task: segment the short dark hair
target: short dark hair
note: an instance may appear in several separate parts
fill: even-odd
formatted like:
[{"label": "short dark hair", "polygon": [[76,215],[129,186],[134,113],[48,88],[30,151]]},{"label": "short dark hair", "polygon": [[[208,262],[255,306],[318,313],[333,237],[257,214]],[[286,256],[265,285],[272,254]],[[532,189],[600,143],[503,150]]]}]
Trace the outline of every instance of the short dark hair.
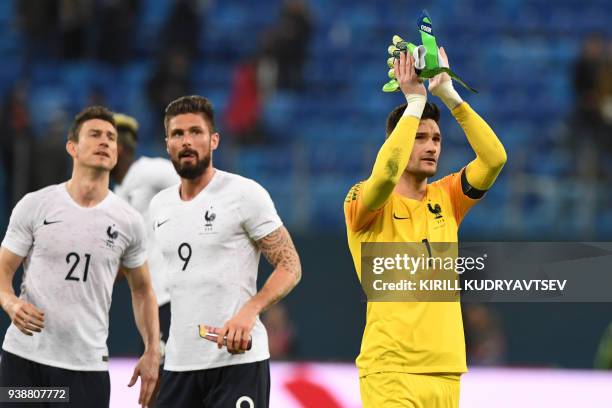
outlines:
[{"label": "short dark hair", "polygon": [[183,96],[169,103],[165,110],[164,125],[167,133],[169,120],[181,114],[193,113],[197,114],[201,114],[208,124],[211,132],[214,132],[215,127],[214,116],[214,111],[212,103],[207,98],[197,95],[193,95],[189,96]]},{"label": "short dark hair", "polygon": [[[397,106],[388,116],[386,124],[386,138],[390,135],[396,126],[403,114],[407,106],[407,103]],[[427,119],[431,119],[439,124],[440,116],[440,111],[438,107],[435,103],[426,102],[425,107],[421,116],[421,120]]]},{"label": "short dark hair", "polygon": [[106,121],[112,124],[116,130],[116,124],[111,111],[105,107],[96,105],[97,106],[90,106],[85,108],[74,117],[73,123],[69,130],[68,135],[68,140],[71,141],[78,142],[79,133],[83,123],[89,120],[98,119]]}]

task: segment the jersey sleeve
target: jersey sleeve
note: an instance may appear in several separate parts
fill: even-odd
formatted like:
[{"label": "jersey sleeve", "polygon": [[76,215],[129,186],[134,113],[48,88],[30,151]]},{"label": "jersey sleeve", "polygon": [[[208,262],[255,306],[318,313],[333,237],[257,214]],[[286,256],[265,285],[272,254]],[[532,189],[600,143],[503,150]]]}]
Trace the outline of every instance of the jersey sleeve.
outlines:
[{"label": "jersey sleeve", "polygon": [[176,172],[172,164],[169,160],[162,160],[158,165],[154,175],[155,179],[154,182],[156,190],[160,191],[172,186],[180,183],[180,178]]},{"label": "jersey sleeve", "polygon": [[121,261],[123,266],[127,268],[136,268],[143,265],[146,260],[146,256],[147,238],[145,232],[145,227],[143,219],[141,215],[135,212],[131,224],[131,235],[129,238],[129,244],[124,253]]},{"label": "jersey sleeve", "polygon": [[267,191],[261,186],[253,181],[249,182],[242,191],[243,192],[242,201],[237,209],[241,215],[243,227],[251,239],[256,241],[266,236],[283,225],[278,215],[272,200]]},{"label": "jersey sleeve", "polygon": [[7,230],[3,241],[2,246],[19,256],[23,257],[27,256],[34,242],[34,226],[36,210],[35,205],[35,200],[32,200],[32,196],[28,194],[18,202],[12,212]]},{"label": "jersey sleeve", "polygon": [[376,217],[376,216],[382,212],[382,207],[376,210],[371,210],[366,207],[363,201],[364,180],[354,185],[349,191],[345,199],[344,206],[345,222],[349,229],[353,231],[357,231],[362,229],[371,223]]},{"label": "jersey sleeve", "polygon": [[435,183],[441,187],[450,198],[453,209],[453,213],[458,226],[459,225],[469,210],[481,199],[484,194],[484,191],[478,190],[468,184],[465,172],[465,167],[459,172],[453,173],[435,182]]}]

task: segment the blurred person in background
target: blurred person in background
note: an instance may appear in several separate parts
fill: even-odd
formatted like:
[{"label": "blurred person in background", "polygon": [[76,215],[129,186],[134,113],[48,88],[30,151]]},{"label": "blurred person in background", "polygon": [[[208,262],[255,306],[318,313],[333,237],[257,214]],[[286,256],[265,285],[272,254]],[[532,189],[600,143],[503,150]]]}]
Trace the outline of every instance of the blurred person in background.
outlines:
[{"label": "blurred person in background", "polygon": [[[424,242],[429,249],[429,242],[458,242],[458,226],[471,207],[477,203],[492,186],[506,161],[506,151],[489,125],[455,92],[449,74],[443,73],[429,80],[429,91],[440,98],[458,121],[477,157],[459,171],[430,184],[427,180],[436,174],[442,141],[439,125],[440,112],[435,104],[428,103],[426,89],[415,71],[413,58],[401,51],[399,60],[395,59],[394,72],[407,103],[396,107],[388,117],[386,131],[388,137],[379,151],[370,178],[351,187],[344,204],[348,242],[358,276],[361,280],[361,245],[365,242]],[[455,408],[459,406],[460,376],[467,371],[463,328],[460,303],[456,302],[368,302],[366,320],[360,353],[356,362],[359,370],[361,397],[365,408],[408,406],[434,408]],[[440,58],[446,67],[448,62],[444,49],[440,47]]]},{"label": "blurred person in background", "polygon": [[236,67],[233,74],[229,99],[224,115],[225,128],[231,140],[241,145],[257,144],[265,141],[265,133],[262,128],[261,117],[264,102],[258,75],[260,57],[256,56],[247,60]]},{"label": "blurred person in background", "polygon": [[[163,112],[168,100],[173,100],[187,93],[192,86],[191,72],[192,60],[189,53],[179,48],[169,51],[158,59],[157,64],[152,75],[148,81],[146,87],[148,102],[156,124],[163,123]],[[158,126],[154,128],[157,133]],[[161,133],[162,129],[160,126],[159,130]]]},{"label": "blurred person in background", "polygon": [[23,67],[26,72],[30,72],[33,62],[40,61],[50,57],[56,57],[58,53],[58,46],[59,30],[58,26],[59,4],[59,0],[32,1],[14,0],[15,8],[17,19],[17,26],[23,34],[25,41],[24,59]]},{"label": "blurred person in background", "polygon": [[[0,248],[0,304],[12,321],[5,335],[0,362],[0,387],[69,387],[70,403],[75,406],[108,407],[110,395],[107,340],[110,308],[114,280],[120,265],[124,268],[132,296],[134,318],[147,348],[135,367],[129,386],[134,385],[141,376],[140,404],[147,404],[157,381],[159,362],[159,328],[156,303],[146,262],[145,233],[142,217],[126,203],[109,190],[109,174],[117,160],[117,133],[112,113],[104,107],[95,106],[84,109],[76,116],[68,134],[66,150],[73,160],[73,174],[67,182],[49,186],[27,195],[19,201],[13,210],[5,237]],[[15,294],[12,283],[16,269],[23,264],[24,270],[19,298]],[[0,402],[0,407],[13,405]]]},{"label": "blurred person in background", "polygon": [[[606,107],[612,97],[611,80],[612,72],[605,37],[601,34],[595,33],[588,35],[582,46],[580,53],[573,66],[573,83],[575,98],[575,103],[572,121],[572,134],[577,134],[581,137],[570,137],[569,143],[572,149],[576,150],[581,158],[578,164],[578,176],[587,181],[594,181],[606,175],[608,166],[606,162],[608,159],[606,155],[612,152],[612,139],[610,135],[612,128],[612,115],[608,115]],[[607,175],[612,177],[612,173]]]},{"label": "blurred person in background", "polygon": [[132,42],[140,8],[141,0],[97,0],[95,6],[95,12],[98,23],[96,25],[96,44],[97,56],[100,61],[118,65],[126,63],[130,56]]},{"label": "blurred person in background", "polygon": [[174,0],[171,9],[160,34],[161,48],[162,54],[179,49],[191,59],[196,58],[199,49],[200,39],[200,31],[205,19],[203,3],[202,0]]},{"label": "blurred person in background", "polygon": [[[133,117],[115,112],[114,117],[116,124],[118,136],[117,152],[118,156],[117,164],[111,172],[110,176],[115,185],[114,190],[115,194],[126,201],[144,217],[147,237],[147,257],[153,289],[156,297],[159,311],[161,358],[160,363],[160,375],[163,364],[165,345],[168,339],[170,322],[170,297],[167,286],[167,272],[163,263],[163,259],[153,244],[153,226],[148,215],[149,205],[153,197],[159,192],[173,185],[178,185],[180,180],[171,163],[168,159],[143,157],[136,159],[135,153],[138,140],[138,122]],[[151,401],[149,406],[154,407],[154,401]],[[121,270],[119,276],[124,275]],[[154,399],[157,392],[153,392]]]},{"label": "blurred person in background", "polygon": [[262,315],[261,319],[268,333],[268,341],[271,360],[287,360],[292,358],[295,351],[295,330],[294,325],[289,316],[287,308],[281,303],[278,303],[269,309]]},{"label": "blurred person in background", "polygon": [[[254,181],[213,167],[213,152],[217,149],[220,137],[215,128],[213,107],[206,98],[196,95],[182,97],[171,102],[165,110],[166,143],[169,155],[181,180],[181,184],[159,192],[151,202],[150,217],[155,223],[155,241],[167,264],[172,308],[170,332],[157,407],[223,407],[248,406],[262,408],[268,407],[270,395],[270,377],[268,339],[259,315],[286,296],[298,283],[301,277],[300,260],[289,234],[282,222],[267,191]],[[258,265],[262,253],[274,269],[261,289],[257,292]],[[198,332],[198,324],[207,326],[205,336]],[[210,333],[217,336],[213,343],[200,337],[210,338]],[[228,352],[220,350],[225,344]]]},{"label": "blurred person in background", "polygon": [[[59,5],[59,29],[61,49],[61,57],[68,60],[72,60],[81,59],[87,56],[88,44],[88,31],[91,27],[92,9],[92,0],[60,0]],[[105,48],[114,48],[108,46]]]},{"label": "blurred person in background", "polygon": [[[9,95],[2,108],[2,115],[0,125],[0,148],[2,163],[6,175],[7,191],[5,195],[6,207],[10,208],[28,192],[32,190],[32,173],[36,168],[35,162],[32,157],[36,139],[31,121],[31,116],[28,105],[29,91],[29,84],[25,81],[18,81],[10,91]],[[62,158],[66,157],[64,152]]]},{"label": "blurred person in background", "polygon": [[466,304],[463,308],[463,318],[465,330],[467,363],[471,366],[493,366],[505,364],[506,343],[499,315],[490,307],[484,305]]},{"label": "blurred person in background", "polygon": [[44,134],[40,136],[33,146],[33,158],[31,166],[32,180],[30,190],[37,190],[52,184],[57,184],[69,177],[72,169],[72,164],[66,154],[65,130],[68,124],[67,113],[62,110],[57,110],[49,120],[50,123],[46,126]]},{"label": "blurred person in background", "polygon": [[265,33],[263,39],[264,63],[270,71],[274,72],[276,88],[282,90],[300,90],[303,86],[303,68],[306,58],[312,30],[312,26],[309,9],[306,3],[300,0],[288,0],[283,5],[280,18],[274,27]]}]

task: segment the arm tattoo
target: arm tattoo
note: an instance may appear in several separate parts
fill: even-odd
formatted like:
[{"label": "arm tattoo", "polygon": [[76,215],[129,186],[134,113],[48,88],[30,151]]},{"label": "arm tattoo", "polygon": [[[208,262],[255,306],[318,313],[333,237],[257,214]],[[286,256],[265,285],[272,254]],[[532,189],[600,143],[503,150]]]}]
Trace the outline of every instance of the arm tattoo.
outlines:
[{"label": "arm tattoo", "polygon": [[263,238],[257,241],[258,245],[268,262],[275,268],[281,267],[296,277],[296,283],[301,279],[301,269],[299,257],[287,229],[283,225],[277,229]]}]

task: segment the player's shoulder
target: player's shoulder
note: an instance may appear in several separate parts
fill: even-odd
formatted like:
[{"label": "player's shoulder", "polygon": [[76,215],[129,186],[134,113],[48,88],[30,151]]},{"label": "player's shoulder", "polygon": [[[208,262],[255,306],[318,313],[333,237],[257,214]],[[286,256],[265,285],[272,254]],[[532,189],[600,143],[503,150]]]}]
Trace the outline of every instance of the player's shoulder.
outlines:
[{"label": "player's shoulder", "polygon": [[450,173],[428,184],[431,186],[437,188],[445,188],[451,183],[455,181],[460,180],[461,173],[461,169],[460,171]]},{"label": "player's shoulder", "polygon": [[345,204],[349,204],[352,202],[357,200],[358,199],[363,183],[367,180],[361,180],[351,186],[344,200]]},{"label": "player's shoulder", "polygon": [[110,200],[110,206],[112,207],[112,211],[123,217],[127,220],[140,218],[141,214],[135,209],[126,201],[112,191],[109,190]]},{"label": "player's shoulder", "polygon": [[65,191],[65,183],[61,183],[47,186],[35,191],[25,194],[19,201],[20,205],[37,206],[49,204],[56,198],[67,192],[61,190],[64,189]]},{"label": "player's shoulder", "polygon": [[216,169],[217,175],[215,176],[220,178],[220,183],[217,183],[218,188],[230,193],[233,192],[240,195],[247,195],[260,192],[266,192],[266,189],[259,183],[253,179],[234,173],[233,173]]}]

